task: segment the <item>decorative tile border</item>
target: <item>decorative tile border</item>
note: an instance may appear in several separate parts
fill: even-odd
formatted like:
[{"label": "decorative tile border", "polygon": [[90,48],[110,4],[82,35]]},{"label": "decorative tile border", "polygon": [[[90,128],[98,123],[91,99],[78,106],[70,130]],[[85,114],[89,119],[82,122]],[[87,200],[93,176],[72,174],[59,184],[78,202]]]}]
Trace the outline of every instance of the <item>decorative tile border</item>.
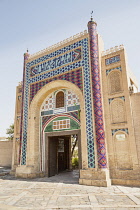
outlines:
[{"label": "decorative tile border", "polygon": [[106,75],[108,75],[111,71],[116,70],[122,71],[122,70],[121,66],[118,67],[106,70]]},{"label": "decorative tile border", "polygon": [[120,55],[119,55],[112,57],[105,60],[105,64],[107,65],[121,61],[120,60]]},{"label": "decorative tile border", "polygon": [[90,20],[88,24],[88,27],[90,39],[90,46],[91,64],[92,82],[93,97],[94,105],[95,126],[96,137],[97,147],[98,164],[99,168],[106,168],[107,166],[106,152],[105,141],[104,125],[103,118],[102,99],[101,93],[100,80],[99,61],[98,43],[96,25],[97,25],[94,21]]},{"label": "decorative tile border", "polygon": [[[72,112],[63,114],[62,115],[75,118],[75,120],[79,122],[80,124],[79,116],[78,115],[78,111],[74,111],[76,112]],[[42,127],[44,127],[44,126],[47,122],[51,121],[51,119],[56,117],[57,116],[56,115],[53,115],[49,116],[43,116],[42,119]],[[59,116],[58,114],[57,117],[60,117]]]},{"label": "decorative tile border", "polygon": [[112,129],[112,136],[118,131],[123,131],[127,133],[128,134],[129,134],[128,129],[129,128],[124,128],[120,129]]},{"label": "decorative tile border", "polygon": [[51,114],[53,114],[53,110],[48,110],[50,111],[43,111],[41,112],[41,116],[53,115]]},{"label": "decorative tile border", "polygon": [[42,119],[42,127],[44,127],[45,123],[49,121],[50,120],[52,116],[43,116]]},{"label": "decorative tile border", "polygon": [[[26,73],[26,61],[28,60],[29,56],[28,52],[26,53],[24,53],[24,58],[23,73],[22,91],[22,95],[21,110],[21,116],[20,131],[20,139],[19,146],[20,144],[19,149],[19,164],[21,164],[25,161],[23,160],[26,160],[26,144],[25,133],[27,138],[27,131],[26,129],[26,133],[23,130],[24,119],[25,117],[24,112],[24,108],[26,108],[26,106],[24,106],[25,90]],[[23,131],[24,132],[24,136],[23,133]]]},{"label": "decorative tile border", "polygon": [[[22,156],[21,163],[22,165],[26,165],[26,156],[27,138],[28,116],[28,100],[30,96],[30,101],[32,100],[34,96],[38,91],[42,87],[49,82],[55,80],[60,79],[70,81],[74,83],[77,81],[76,84],[82,90],[84,85],[85,106],[86,122],[87,143],[88,151],[89,167],[94,167],[95,158],[94,157],[94,146],[93,129],[93,125],[91,99],[90,77],[89,60],[88,38],[85,38],[65,47],[55,51],[49,54],[45,55],[26,64],[26,75],[24,85],[24,104],[23,109],[24,107],[23,114],[23,122],[22,126],[23,130],[22,135],[23,133],[22,142],[22,153],[21,158]],[[69,51],[79,47],[82,47],[82,60],[79,61],[79,60],[74,63],[68,65],[55,70],[55,69],[51,71],[42,73],[42,74],[34,76],[35,77],[30,77],[30,68],[33,66],[45,61],[47,59],[53,58],[53,57]],[[83,67],[84,73],[83,77],[84,81],[83,85],[82,83],[81,74],[81,68],[79,67]],[[31,88],[31,92],[29,94],[29,87]],[[78,70],[73,70],[75,69],[79,69],[79,73],[78,74]]]},{"label": "decorative tile border", "polygon": [[60,56],[59,55],[67,52],[76,48],[83,46],[84,41],[88,38],[84,38],[86,39],[83,39],[70,45],[69,45],[57,50],[45,55],[34,60],[28,63],[27,63],[26,67],[30,67],[38,64],[52,58],[56,56]]},{"label": "decorative tile border", "polygon": [[82,57],[81,52],[82,54],[82,50],[81,47],[79,48],[74,50],[59,56],[60,57],[56,57],[48,60],[47,58],[46,61],[47,62],[44,62],[35,66],[31,67],[30,70],[30,77],[33,77],[34,76],[42,73],[45,72],[58,68],[61,66],[61,67],[67,64],[69,64],[76,61],[80,60]]},{"label": "decorative tile border", "polygon": [[68,112],[76,110],[80,110],[80,105],[77,105],[73,106],[67,107],[67,110]]},{"label": "decorative tile border", "polygon": [[52,81],[59,80],[66,80],[71,82],[76,85],[82,90],[83,90],[82,77],[82,69],[78,69],[74,71],[70,71],[65,74],[59,75],[59,71],[58,73],[57,71],[58,75],[54,77],[49,79],[49,77],[47,77],[47,79],[43,81],[40,81],[36,83],[31,84],[30,87],[30,102],[31,102],[33,98],[42,87]]},{"label": "decorative tile border", "polygon": [[115,99],[123,99],[121,100],[125,101],[125,96],[121,96],[123,97],[111,98],[108,99],[109,103],[109,104]]}]

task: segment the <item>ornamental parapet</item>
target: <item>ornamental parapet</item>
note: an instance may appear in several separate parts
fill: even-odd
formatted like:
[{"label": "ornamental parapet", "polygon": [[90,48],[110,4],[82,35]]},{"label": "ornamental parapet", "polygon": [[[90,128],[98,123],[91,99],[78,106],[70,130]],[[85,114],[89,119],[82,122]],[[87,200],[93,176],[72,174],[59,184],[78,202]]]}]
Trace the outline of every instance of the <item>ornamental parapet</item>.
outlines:
[{"label": "ornamental parapet", "polygon": [[87,34],[88,34],[87,30],[84,30],[84,31],[77,34],[60,42],[58,42],[58,43],[48,47],[49,48],[46,48],[38,52],[31,55],[29,55],[29,59],[33,59],[32,58],[44,53],[48,53],[49,51],[54,50],[54,49],[59,47],[74,40],[83,36]]},{"label": "ornamental parapet", "polygon": [[102,52],[102,56],[104,56],[110,54],[114,52],[116,52],[125,48],[124,47],[123,45],[118,45],[120,46],[111,47],[113,48],[107,49],[107,50]]}]

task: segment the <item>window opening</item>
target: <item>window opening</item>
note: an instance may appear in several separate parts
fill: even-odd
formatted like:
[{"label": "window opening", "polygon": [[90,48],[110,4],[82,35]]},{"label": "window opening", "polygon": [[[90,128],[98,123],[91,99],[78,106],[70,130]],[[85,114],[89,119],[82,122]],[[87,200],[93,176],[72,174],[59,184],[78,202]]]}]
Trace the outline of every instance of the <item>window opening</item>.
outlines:
[{"label": "window opening", "polygon": [[61,91],[57,93],[56,96],[56,108],[64,107],[64,93],[65,92]]}]

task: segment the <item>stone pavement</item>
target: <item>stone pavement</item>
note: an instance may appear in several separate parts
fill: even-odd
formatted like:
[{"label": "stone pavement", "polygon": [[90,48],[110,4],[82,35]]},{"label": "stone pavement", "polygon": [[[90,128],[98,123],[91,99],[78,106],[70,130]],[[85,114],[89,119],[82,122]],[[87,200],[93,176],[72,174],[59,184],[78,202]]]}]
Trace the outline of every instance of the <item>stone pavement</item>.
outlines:
[{"label": "stone pavement", "polygon": [[133,187],[113,186],[105,188],[105,187],[84,186],[78,184],[78,177],[79,175],[77,171],[62,173],[58,175],[49,178],[45,177],[44,178],[28,179],[18,179],[10,175],[0,176],[0,210],[54,210],[59,209],[68,210],[72,209],[73,210],[103,210],[107,209],[110,210],[119,209],[123,210],[130,209],[140,209],[140,188]]}]

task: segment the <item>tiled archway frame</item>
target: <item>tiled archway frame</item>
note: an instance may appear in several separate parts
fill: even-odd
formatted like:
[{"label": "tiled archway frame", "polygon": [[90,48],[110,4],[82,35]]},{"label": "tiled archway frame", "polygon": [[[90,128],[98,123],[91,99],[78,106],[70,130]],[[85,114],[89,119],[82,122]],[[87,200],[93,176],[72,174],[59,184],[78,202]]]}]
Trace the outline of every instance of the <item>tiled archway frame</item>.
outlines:
[{"label": "tiled archway frame", "polygon": [[[94,144],[93,129],[92,108],[91,95],[90,74],[89,61],[89,57],[88,38],[84,38],[72,44],[55,51],[47,55],[41,57],[32,61],[27,63],[26,65],[25,84],[24,98],[23,117],[23,132],[21,160],[21,165],[26,165],[26,158],[27,138],[27,134],[29,113],[29,106],[28,108],[30,94],[29,89],[30,85],[36,82],[39,82],[43,80],[51,78],[56,75],[65,74],[66,74],[71,71],[78,68],[83,68],[83,78],[84,94],[85,104],[86,126],[87,143],[88,153],[88,167],[90,168],[94,168],[95,166]],[[77,48],[78,47],[82,47],[82,59],[71,64],[71,63],[66,66],[63,67],[58,69],[53,69],[50,75],[50,70],[48,73],[47,71],[33,77],[30,77],[30,68],[35,65],[39,64],[41,62],[45,61],[50,58],[60,55],[73,49]],[[66,77],[65,80],[67,80]]]},{"label": "tiled archway frame", "polygon": [[[45,99],[52,93],[57,90],[62,88],[66,89],[70,89],[71,88],[79,98],[80,107],[82,111],[81,114],[81,118],[83,119],[81,122],[81,139],[82,149],[81,153],[83,156],[82,161],[84,158],[83,166],[85,163],[87,168],[88,164],[87,152],[88,154],[87,147],[86,133],[85,126],[85,117],[86,119],[85,112],[84,103],[82,91],[75,85],[67,81],[65,81],[57,80],[58,81],[54,81],[47,84],[43,87],[41,89],[35,96],[30,106],[29,113],[29,126],[28,133],[27,152],[27,165],[31,165],[29,166],[35,165],[35,167],[38,167],[37,171],[40,170],[40,166],[41,162],[39,163],[40,158],[39,153],[40,148],[41,150],[42,144],[39,143],[41,139],[40,138],[41,133],[39,131],[41,130],[40,125],[41,127],[40,114],[40,108]],[[32,129],[29,128],[31,127]]]}]

